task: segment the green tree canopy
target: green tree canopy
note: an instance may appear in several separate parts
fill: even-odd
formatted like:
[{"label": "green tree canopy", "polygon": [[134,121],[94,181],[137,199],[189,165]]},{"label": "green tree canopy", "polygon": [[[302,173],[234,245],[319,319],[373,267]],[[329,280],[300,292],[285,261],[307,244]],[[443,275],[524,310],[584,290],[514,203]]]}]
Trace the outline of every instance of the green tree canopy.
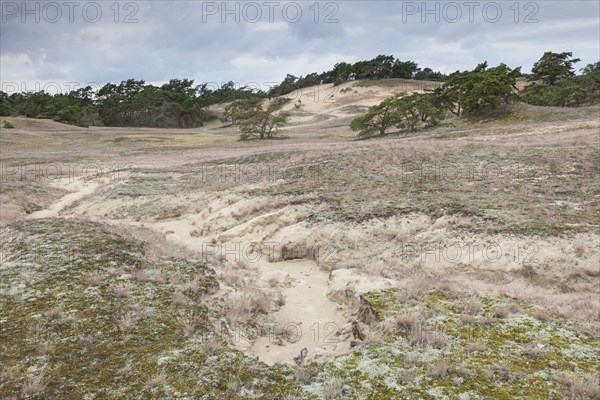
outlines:
[{"label": "green tree canopy", "polygon": [[545,84],[554,85],[561,79],[574,75],[573,64],[579,62],[580,58],[572,58],[572,52],[565,52],[559,53],[549,52],[545,52],[541,58],[534,64],[530,80],[542,80]]},{"label": "green tree canopy", "polygon": [[442,106],[455,115],[459,116],[487,108],[495,108],[500,104],[514,102],[517,98],[516,78],[520,76],[520,67],[512,69],[504,64],[489,69],[486,61],[480,64],[471,71],[456,72],[450,75],[446,83],[435,90],[438,101]]},{"label": "green tree canopy", "polygon": [[420,126],[431,126],[437,124],[443,113],[439,104],[436,100],[434,94],[421,94],[417,93],[407,96],[403,93],[387,99],[376,105],[369,108],[367,112],[363,115],[354,119],[350,125],[351,129],[355,131],[359,131],[359,137],[365,138],[377,135],[383,135],[387,134],[390,128],[395,127],[405,131],[415,131]]},{"label": "green tree canopy", "polygon": [[283,106],[291,99],[279,97],[273,100],[264,108],[262,100],[258,98],[250,99],[243,99],[236,101],[230,110],[231,115],[235,125],[239,127],[241,132],[240,140],[259,139],[270,139],[274,137],[282,126],[286,124],[289,117],[288,113],[282,111]]}]

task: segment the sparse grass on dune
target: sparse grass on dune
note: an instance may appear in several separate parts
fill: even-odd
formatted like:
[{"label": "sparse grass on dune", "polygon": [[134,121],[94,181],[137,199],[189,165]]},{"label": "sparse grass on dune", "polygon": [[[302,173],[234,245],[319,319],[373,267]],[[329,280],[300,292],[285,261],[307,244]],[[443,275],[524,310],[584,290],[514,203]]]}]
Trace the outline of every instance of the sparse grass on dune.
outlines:
[{"label": "sparse grass on dune", "polygon": [[589,142],[546,144],[553,139],[536,138],[525,145],[499,142],[487,143],[473,143],[442,140],[432,142],[421,139],[408,142],[390,141],[376,149],[370,148],[333,156],[310,157],[304,162],[316,165],[312,174],[301,165],[297,167],[298,174],[292,173],[294,167],[288,165],[289,178],[281,184],[260,190],[261,193],[284,194],[316,193],[331,206],[333,216],[354,220],[362,220],[374,217],[385,217],[399,213],[422,212],[435,216],[455,213],[480,216],[495,224],[496,229],[522,233],[539,233],[556,234],[566,231],[594,230],[600,217],[597,196],[599,189],[597,181],[598,149],[592,145],[593,132],[585,136]]}]

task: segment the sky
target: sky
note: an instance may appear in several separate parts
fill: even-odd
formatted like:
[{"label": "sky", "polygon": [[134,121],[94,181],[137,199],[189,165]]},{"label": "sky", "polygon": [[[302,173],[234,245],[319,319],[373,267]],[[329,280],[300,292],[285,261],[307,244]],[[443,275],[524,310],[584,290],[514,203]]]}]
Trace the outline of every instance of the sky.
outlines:
[{"label": "sky", "polygon": [[600,59],[600,1],[308,1],[253,1],[233,2],[211,1],[10,1],[0,0],[0,89],[7,92],[39,90],[64,92],[87,85],[97,86],[134,78],[157,84],[176,78],[188,78],[215,88],[228,81],[234,81],[238,86],[251,85],[265,89],[281,81],[289,73],[297,76],[331,69],[335,63],[370,59],[382,54],[417,62],[421,68],[427,67],[447,73],[471,68],[486,60],[491,67],[502,62],[527,72],[545,51],[570,51],[582,61],[576,65],[577,69]]}]

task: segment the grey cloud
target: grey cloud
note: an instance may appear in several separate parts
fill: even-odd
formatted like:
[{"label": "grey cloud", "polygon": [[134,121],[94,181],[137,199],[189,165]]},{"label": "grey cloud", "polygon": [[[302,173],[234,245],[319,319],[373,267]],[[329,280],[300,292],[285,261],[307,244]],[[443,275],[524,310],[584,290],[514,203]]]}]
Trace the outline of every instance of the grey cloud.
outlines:
[{"label": "grey cloud", "polygon": [[[426,14],[427,21],[421,22],[422,2],[380,1],[354,1],[320,2],[317,21],[313,2],[297,2],[302,8],[302,18],[293,24],[282,12],[285,2],[276,7],[272,23],[268,21],[267,9],[262,1],[253,2],[262,10],[262,19],[255,23],[242,21],[235,23],[233,14],[224,15],[219,8],[222,2],[180,1],[135,1],[140,8],[135,16],[140,23],[126,24],[121,21],[127,13],[121,8],[118,23],[113,22],[112,2],[102,2],[103,17],[96,23],[86,22],[79,14],[71,24],[65,14],[58,23],[32,22],[21,23],[21,15],[7,15],[3,1],[0,28],[0,54],[2,58],[1,81],[27,79],[96,82],[118,81],[133,77],[159,82],[176,77],[191,77],[197,81],[222,82],[229,80],[244,82],[255,81],[280,81],[288,71],[303,74],[330,68],[336,62],[371,58],[379,54],[389,54],[446,72],[469,68],[486,59],[493,65],[502,62],[528,70],[544,51],[572,51],[583,60],[579,66],[598,60],[600,2],[520,2],[518,20],[515,24],[513,2],[496,2],[502,9],[502,17],[495,24],[485,20],[481,11],[487,2],[482,2],[475,10],[475,21],[469,22],[464,1],[455,2],[464,14],[456,24],[442,19],[437,24],[433,14]],[[539,22],[527,24],[522,21],[533,10]],[[451,2],[439,2],[439,9],[449,9]],[[32,63],[15,62],[24,54]],[[327,16],[340,21],[336,23],[324,23]],[[238,9],[248,8],[247,3],[239,2]],[[436,3],[428,2],[427,8],[434,9]],[[228,3],[228,9],[234,9],[234,3]],[[82,7],[91,2],[81,2]]]}]

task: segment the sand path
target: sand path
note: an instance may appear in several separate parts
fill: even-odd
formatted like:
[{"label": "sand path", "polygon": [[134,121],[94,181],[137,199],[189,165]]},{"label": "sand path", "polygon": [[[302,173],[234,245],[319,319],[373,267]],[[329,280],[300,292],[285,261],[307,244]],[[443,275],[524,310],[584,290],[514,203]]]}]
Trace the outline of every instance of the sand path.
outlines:
[{"label": "sand path", "polygon": [[82,179],[78,179],[74,180],[70,178],[63,178],[54,183],[55,186],[62,188],[71,192],[60,199],[49,207],[45,209],[34,212],[27,216],[28,219],[34,219],[52,217],[58,216],[62,210],[88,195],[93,194],[100,185],[100,183],[96,181],[86,181]]}]

